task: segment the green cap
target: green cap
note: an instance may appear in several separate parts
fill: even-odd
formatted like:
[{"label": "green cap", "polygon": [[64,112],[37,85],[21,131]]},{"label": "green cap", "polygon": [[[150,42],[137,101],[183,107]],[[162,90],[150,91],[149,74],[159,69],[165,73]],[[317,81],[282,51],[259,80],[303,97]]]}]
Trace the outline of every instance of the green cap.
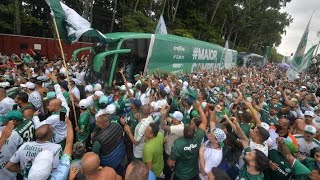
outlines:
[{"label": "green cap", "polygon": [[53,91],[48,92],[46,95],[47,96],[42,99],[45,100],[56,98],[56,93]]},{"label": "green cap", "polygon": [[11,111],[6,114],[5,119],[2,119],[2,122],[11,121],[9,120],[23,121],[23,114],[19,111],[18,111],[14,110],[16,111]]},{"label": "green cap", "polygon": [[279,110],[280,108],[281,107],[277,104],[273,104],[275,105],[271,105],[270,108],[270,109],[274,109]]}]

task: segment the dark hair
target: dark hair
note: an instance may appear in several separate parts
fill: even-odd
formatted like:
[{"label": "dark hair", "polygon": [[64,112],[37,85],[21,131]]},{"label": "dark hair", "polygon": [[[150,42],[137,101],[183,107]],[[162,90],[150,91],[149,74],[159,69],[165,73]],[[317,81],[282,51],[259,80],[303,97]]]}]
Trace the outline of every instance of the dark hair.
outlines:
[{"label": "dark hair", "polygon": [[18,99],[22,101],[24,103],[28,103],[28,94],[25,92],[21,92],[17,95],[18,97]]},{"label": "dark hair", "polygon": [[201,95],[202,93],[203,99],[207,99],[208,95],[204,89],[201,89],[200,91]]},{"label": "dark hair", "polygon": [[259,130],[259,134],[261,138],[261,139],[263,142],[267,140],[270,136],[269,132],[264,128],[261,126],[257,126],[258,132]]},{"label": "dark hair", "polygon": [[242,115],[243,119],[245,123],[249,123],[252,118],[252,116],[249,112],[245,111],[244,111]]},{"label": "dark hair", "polygon": [[149,172],[148,168],[145,163],[144,163],[141,161],[134,161],[130,163],[132,167],[132,169],[129,173],[125,175],[125,179],[132,180],[130,179],[139,180],[148,180]]},{"label": "dark hair", "polygon": [[166,91],[162,90],[159,92],[159,95],[163,98],[165,98],[166,94],[167,95]]},{"label": "dark hair", "polygon": [[192,119],[196,126],[197,127],[199,127],[202,121],[201,120],[199,117],[196,117]]},{"label": "dark hair", "polygon": [[193,139],[194,138],[195,130],[190,124],[189,124],[185,126],[184,129],[183,134],[184,132],[184,138],[189,139]]},{"label": "dark hair", "polygon": [[159,131],[159,125],[158,125],[154,123],[150,123],[149,126],[151,127],[153,136],[156,137]]},{"label": "dark hair", "polygon": [[315,148],[311,149],[310,153],[310,157],[313,158],[314,158],[315,154],[319,152],[320,152],[320,147],[313,147]]},{"label": "dark hair", "polygon": [[227,173],[223,171],[223,170],[216,167],[213,167],[211,171],[215,179],[220,180],[230,180],[230,178]]},{"label": "dark hair", "polygon": [[112,92],[113,88],[109,86],[106,86],[105,89],[105,94],[108,95],[112,94]]},{"label": "dark hair", "polygon": [[264,153],[259,150],[255,149],[256,155],[255,153],[255,158],[256,170],[261,172],[268,168],[269,159],[268,158]]},{"label": "dark hair", "polygon": [[148,87],[145,83],[141,85],[141,93],[145,93]]}]

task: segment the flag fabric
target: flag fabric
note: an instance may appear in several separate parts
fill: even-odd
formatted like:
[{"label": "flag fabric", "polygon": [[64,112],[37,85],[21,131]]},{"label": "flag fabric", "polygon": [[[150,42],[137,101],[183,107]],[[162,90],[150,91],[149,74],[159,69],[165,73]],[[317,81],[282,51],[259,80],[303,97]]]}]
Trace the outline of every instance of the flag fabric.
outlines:
[{"label": "flag fabric", "polygon": [[103,41],[105,41],[108,39],[100,32],[92,28],[90,22],[85,19],[78,14],[77,12],[58,0],[46,0],[46,1],[50,8],[52,17],[55,18],[56,23],[60,36],[63,40],[65,43],[70,44],[78,41],[81,36],[94,37],[96,37]]},{"label": "flag fabric", "polygon": [[307,43],[308,36],[309,32],[310,20],[311,22],[312,15],[309,21],[302,37],[295,53],[293,57],[293,58],[291,66],[293,68],[296,70],[298,70],[298,67],[301,65],[302,61],[305,51]]},{"label": "flag fabric", "polygon": [[295,53],[291,62],[290,66],[287,71],[286,73],[289,81],[294,81],[294,80],[299,78],[299,69],[301,66],[303,62],[304,53],[306,48],[309,31],[309,28],[310,24],[313,14],[312,14],[302,37]]},{"label": "flag fabric", "polygon": [[161,15],[156,28],[155,34],[168,34],[167,31],[166,25],[164,20],[163,15]]},{"label": "flag fabric", "polygon": [[264,56],[264,64],[267,64],[270,56],[271,54],[272,47],[270,46],[266,46]]},{"label": "flag fabric", "polygon": [[306,71],[308,69],[312,62],[313,54],[317,46],[318,45],[315,45],[311,47],[308,51],[303,57],[302,63],[298,70],[299,73]]}]

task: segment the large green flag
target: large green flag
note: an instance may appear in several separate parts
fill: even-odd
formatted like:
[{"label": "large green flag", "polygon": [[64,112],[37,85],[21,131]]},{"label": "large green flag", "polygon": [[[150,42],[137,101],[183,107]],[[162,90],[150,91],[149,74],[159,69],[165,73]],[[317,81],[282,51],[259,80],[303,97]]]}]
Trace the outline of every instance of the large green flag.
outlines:
[{"label": "large green flag", "polygon": [[311,17],[309,21],[302,37],[295,53],[292,61],[291,68],[292,68],[297,71],[301,64],[303,59],[304,53],[306,48],[307,42],[309,31],[309,27],[312,16]]},{"label": "large green flag", "polygon": [[303,72],[307,70],[311,64],[312,58],[313,58],[313,54],[317,46],[318,45],[315,45],[311,47],[308,51],[303,57],[303,58],[302,62],[298,70],[298,72]]},{"label": "large green flag", "polygon": [[50,8],[52,17],[55,19],[56,23],[60,36],[63,40],[65,43],[70,44],[78,41],[81,36],[94,37],[96,37],[103,41],[108,41],[106,37],[100,32],[99,31],[92,28],[90,22],[83,18],[74,10],[70,8],[58,0],[46,0],[46,1]]}]

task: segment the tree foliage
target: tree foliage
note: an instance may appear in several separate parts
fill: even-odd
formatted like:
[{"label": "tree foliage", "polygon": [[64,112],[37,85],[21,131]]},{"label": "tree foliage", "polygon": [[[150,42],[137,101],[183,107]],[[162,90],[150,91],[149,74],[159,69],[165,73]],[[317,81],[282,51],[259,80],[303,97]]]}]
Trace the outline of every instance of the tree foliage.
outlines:
[{"label": "tree foliage", "polygon": [[[162,12],[166,22],[169,33],[219,44],[224,45],[226,39],[230,39],[230,47],[237,50],[254,52],[259,53],[265,46],[278,46],[281,42],[281,35],[285,33],[285,29],[292,21],[292,17],[288,14],[279,10],[292,0],[117,0],[64,0],[64,3],[74,9],[81,15],[92,22],[92,27],[97,29],[104,33],[124,31],[153,33],[160,15]],[[54,36],[50,14],[50,10],[44,0],[22,0],[20,6],[20,14],[22,34],[27,35],[50,37]],[[14,33],[15,15],[14,0],[0,0],[0,32],[5,33]]]}]

